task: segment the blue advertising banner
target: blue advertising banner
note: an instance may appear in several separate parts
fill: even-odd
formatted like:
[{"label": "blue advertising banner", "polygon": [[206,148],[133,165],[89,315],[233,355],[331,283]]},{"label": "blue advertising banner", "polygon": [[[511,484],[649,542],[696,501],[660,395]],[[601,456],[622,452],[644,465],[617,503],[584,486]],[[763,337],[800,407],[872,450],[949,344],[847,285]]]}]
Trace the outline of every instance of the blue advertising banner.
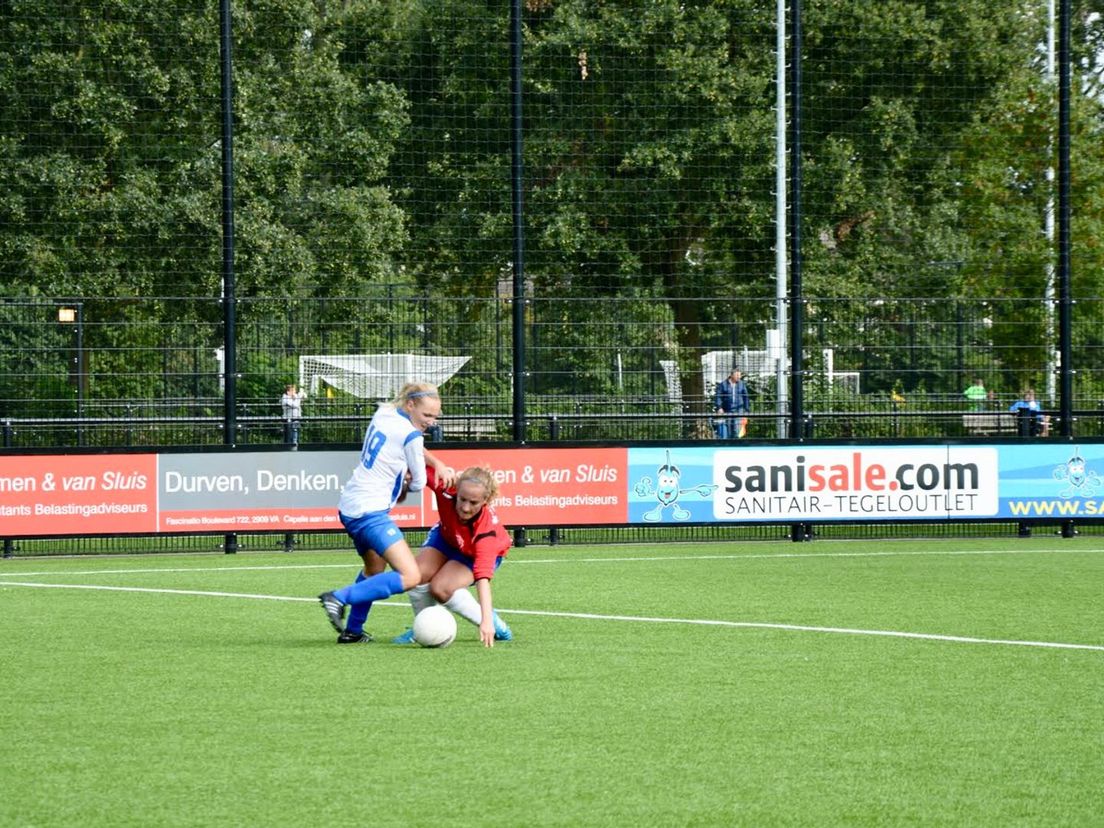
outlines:
[{"label": "blue advertising banner", "polygon": [[1027,444],[998,447],[1000,470],[1000,489],[998,517],[1023,519],[1054,518],[1066,519],[1099,517],[1104,515],[1104,445],[1095,444],[1082,446],[1067,444]]}]

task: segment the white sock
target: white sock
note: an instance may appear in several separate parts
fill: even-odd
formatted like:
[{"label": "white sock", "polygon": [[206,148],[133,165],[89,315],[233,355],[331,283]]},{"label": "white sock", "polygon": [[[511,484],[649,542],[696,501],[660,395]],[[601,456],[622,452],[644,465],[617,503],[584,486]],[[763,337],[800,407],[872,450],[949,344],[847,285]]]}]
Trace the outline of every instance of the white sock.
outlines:
[{"label": "white sock", "polygon": [[482,616],[480,605],[467,589],[458,589],[444,605],[448,609],[478,627],[481,622]]},{"label": "white sock", "polygon": [[406,591],[415,616],[422,610],[437,603],[430,594],[428,584],[421,584]]}]

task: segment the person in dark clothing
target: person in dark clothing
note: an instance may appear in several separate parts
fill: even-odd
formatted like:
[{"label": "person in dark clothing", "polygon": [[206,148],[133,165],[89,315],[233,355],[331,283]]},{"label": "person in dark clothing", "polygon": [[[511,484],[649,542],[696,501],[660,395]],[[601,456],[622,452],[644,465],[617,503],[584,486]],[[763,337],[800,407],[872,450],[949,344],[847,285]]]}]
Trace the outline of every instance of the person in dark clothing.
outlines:
[{"label": "person in dark clothing", "polygon": [[717,436],[722,439],[737,439],[746,435],[747,416],[750,412],[750,396],[746,385],[742,379],[742,373],[737,369],[733,369],[728,377],[716,386],[714,397],[714,406],[717,417],[716,422]]}]

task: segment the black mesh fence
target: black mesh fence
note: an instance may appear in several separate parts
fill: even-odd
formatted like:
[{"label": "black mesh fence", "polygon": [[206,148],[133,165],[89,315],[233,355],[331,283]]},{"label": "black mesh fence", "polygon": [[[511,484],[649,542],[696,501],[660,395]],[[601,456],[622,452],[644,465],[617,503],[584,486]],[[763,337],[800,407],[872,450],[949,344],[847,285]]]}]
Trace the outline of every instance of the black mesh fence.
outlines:
[{"label": "black mesh fence", "polygon": [[[319,0],[314,2],[139,0],[7,0],[0,5],[0,421],[8,448],[276,445],[287,440],[278,399],[289,381],[308,389],[300,440],[313,444],[358,443],[367,415],[398,381],[438,359],[445,402],[444,441],[509,439],[522,419],[529,440],[681,440],[713,437],[713,385],[737,366],[751,389],[750,438],[868,439],[1019,437],[1008,408],[1031,387],[1048,413],[1050,431],[1088,440],[1104,434],[1104,159],[1099,152],[1103,18],[1095,3],[1073,3],[1069,57],[1060,61],[1054,1],[1009,0],[997,12],[984,0],[903,0],[885,5],[809,0],[800,4],[802,41],[793,37],[798,8],[763,0],[656,0],[646,3]],[[1060,78],[1071,72],[1068,125],[1059,118]],[[1069,187],[1060,173],[1063,141],[1070,149]],[[223,57],[232,70],[224,98]]]},{"label": "black mesh fence", "polygon": [[[10,344],[0,356],[7,368],[0,381],[3,445],[18,448],[205,445],[224,443],[225,372],[218,299],[175,298],[99,298],[0,302],[0,333]],[[361,396],[361,384],[379,373],[384,355],[423,354],[456,359],[459,367],[445,382],[444,440],[506,440],[512,436],[512,322],[506,303],[498,299],[448,298],[389,284],[357,298],[238,300],[236,443],[277,445],[286,439],[279,398],[285,382],[297,382],[308,392],[300,438],[305,443],[356,443],[382,394]],[[1029,345],[1031,301],[897,298],[859,305],[843,300],[809,302],[804,385],[805,437],[857,439],[1019,436],[1019,425],[1009,410],[1030,375],[1057,431],[1058,412],[1048,390],[1050,348]],[[527,435],[534,440],[675,440],[712,436],[712,396],[701,389],[691,397],[672,342],[674,324],[667,304],[629,299],[548,299],[529,302]],[[733,366],[742,367],[753,401],[749,437],[770,439],[790,434],[784,395],[791,377],[765,346],[773,302],[725,299],[733,319],[702,326],[703,344],[696,371],[699,388],[709,387]],[[1078,301],[1073,399],[1074,436],[1097,437],[1104,433],[1100,301]],[[978,378],[989,391],[984,399],[968,400],[962,392]],[[712,297],[696,303],[711,306],[722,301]],[[68,310],[74,321],[57,321]]]}]

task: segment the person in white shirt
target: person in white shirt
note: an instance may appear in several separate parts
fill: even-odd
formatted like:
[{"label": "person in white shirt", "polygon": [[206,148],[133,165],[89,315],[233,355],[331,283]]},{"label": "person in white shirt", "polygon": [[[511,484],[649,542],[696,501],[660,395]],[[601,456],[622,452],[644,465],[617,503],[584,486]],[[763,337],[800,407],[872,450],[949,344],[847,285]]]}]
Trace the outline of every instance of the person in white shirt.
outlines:
[{"label": "person in white shirt", "polygon": [[285,386],[285,391],[281,398],[281,404],[285,427],[285,441],[293,446],[297,446],[299,442],[300,428],[300,422],[302,415],[302,403],[306,396],[306,392],[298,392],[296,383],[290,383]]},{"label": "person in white shirt", "polygon": [[[339,516],[365,565],[354,583],[318,596],[331,624],[339,633],[338,643],[358,643],[372,640],[362,629],[372,602],[409,590],[420,583],[421,575],[417,561],[399,529],[389,515],[391,508],[409,491],[419,491],[426,486],[426,463],[431,462],[438,477],[451,482],[456,473],[424,449],[424,432],[436,422],[441,410],[441,401],[436,387],[427,383],[406,383],[392,403],[382,404],[368,425],[358,462],[342,491],[338,506]],[[352,606],[348,625],[344,619],[346,608]],[[383,571],[384,561],[392,567],[391,571]]]}]

